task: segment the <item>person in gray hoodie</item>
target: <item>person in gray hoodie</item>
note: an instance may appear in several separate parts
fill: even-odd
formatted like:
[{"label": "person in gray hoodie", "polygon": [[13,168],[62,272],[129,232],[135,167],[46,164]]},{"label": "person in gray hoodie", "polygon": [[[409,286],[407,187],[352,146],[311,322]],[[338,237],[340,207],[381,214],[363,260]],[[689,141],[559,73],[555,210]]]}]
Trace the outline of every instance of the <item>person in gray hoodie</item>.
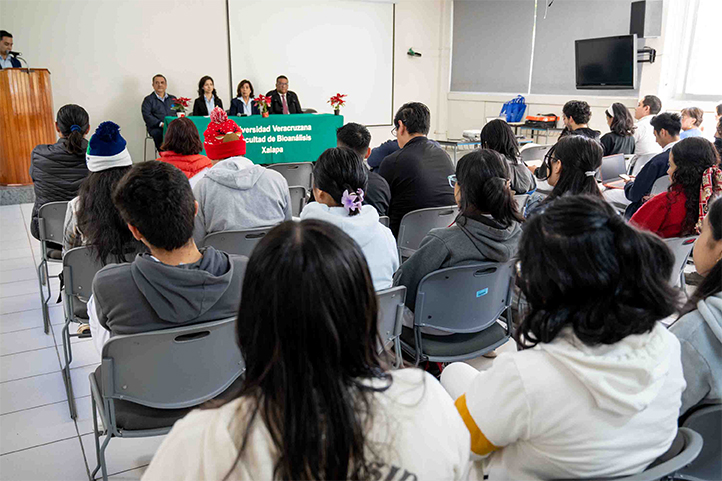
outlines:
[{"label": "person in gray hoodie", "polygon": [[681,416],[700,404],[714,404],[722,402],[722,201],[718,200],[712,203],[707,215],[704,219],[700,237],[696,241],[693,252],[694,263],[697,271],[704,279],[682,310],[683,314],[669,329],[680,339],[683,371],[687,386],[682,396]]},{"label": "person in gray hoodie", "polygon": [[193,223],[198,207],[187,179],[178,168],[163,162],[149,162],[135,165],[121,180],[113,193],[113,201],[134,237],[148,247],[150,253],[139,254],[132,263],[109,265],[96,273],[88,306],[92,336],[100,354],[104,343],[112,335],[131,334],[223,319],[236,315],[240,301],[242,281],[248,258],[230,255],[210,247],[198,249],[192,237]]},{"label": "person in gray hoodie", "polygon": [[[424,276],[439,269],[488,261],[505,262],[515,256],[521,235],[521,223],[523,219],[517,208],[510,185],[510,175],[507,163],[498,152],[488,149],[478,149],[463,157],[457,165],[456,174],[448,177],[461,213],[450,227],[431,230],[422,241],[418,250],[399,268],[394,277],[394,284],[407,286],[406,306],[409,310],[404,317],[404,326],[413,327],[413,316],[407,315],[414,309],[418,284]],[[429,329],[428,333],[442,334]]]}]

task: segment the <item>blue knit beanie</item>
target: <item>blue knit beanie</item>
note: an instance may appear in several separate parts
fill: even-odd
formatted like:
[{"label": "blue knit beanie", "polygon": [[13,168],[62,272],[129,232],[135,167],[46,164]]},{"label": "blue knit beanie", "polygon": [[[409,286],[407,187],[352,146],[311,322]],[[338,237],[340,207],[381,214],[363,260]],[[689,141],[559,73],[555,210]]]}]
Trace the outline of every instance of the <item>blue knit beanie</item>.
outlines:
[{"label": "blue knit beanie", "polygon": [[128,166],[132,165],[132,160],[126,146],[126,141],[120,134],[120,127],[116,124],[110,121],[100,123],[88,144],[88,150],[86,156],[86,160],[88,168],[91,172],[97,172],[116,167]]}]

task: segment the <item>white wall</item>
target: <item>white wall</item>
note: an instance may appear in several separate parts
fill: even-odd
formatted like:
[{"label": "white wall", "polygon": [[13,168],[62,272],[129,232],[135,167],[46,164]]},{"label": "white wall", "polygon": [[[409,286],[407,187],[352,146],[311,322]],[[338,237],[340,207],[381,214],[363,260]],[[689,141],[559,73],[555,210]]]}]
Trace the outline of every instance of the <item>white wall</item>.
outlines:
[{"label": "white wall", "polygon": [[[111,120],[119,124],[134,162],[142,159],[145,130],[140,111],[142,98],[152,92],[151,77],[160,72],[168,78],[168,91],[174,95],[196,98],[199,77],[207,74],[214,78],[217,91],[225,103],[230,100],[225,0],[0,0],[0,16],[3,28],[13,33],[15,50],[22,52],[31,66],[48,68],[51,73],[55,112],[66,103],[80,104],[90,113],[91,134],[101,121]],[[205,28],[198,20],[212,22],[216,28]]]}]

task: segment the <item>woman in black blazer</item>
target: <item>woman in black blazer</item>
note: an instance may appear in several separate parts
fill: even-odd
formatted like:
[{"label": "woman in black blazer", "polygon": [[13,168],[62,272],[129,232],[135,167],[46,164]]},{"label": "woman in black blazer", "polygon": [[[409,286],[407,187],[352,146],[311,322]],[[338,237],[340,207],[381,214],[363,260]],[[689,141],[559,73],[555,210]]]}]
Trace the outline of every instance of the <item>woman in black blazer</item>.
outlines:
[{"label": "woman in black blazer", "polygon": [[[229,114],[230,116],[241,115],[260,115],[260,110],[253,100],[254,96],[254,92],[253,87],[250,81],[245,79],[238,84],[237,91],[237,98],[232,99]],[[247,111],[250,105],[250,113]]]},{"label": "woman in black blazer", "polygon": [[194,102],[192,116],[206,116],[210,115],[209,106],[212,102],[213,106],[223,108],[222,100],[217,95],[214,85],[213,79],[209,76],[205,76],[200,79],[198,90],[199,96]]}]

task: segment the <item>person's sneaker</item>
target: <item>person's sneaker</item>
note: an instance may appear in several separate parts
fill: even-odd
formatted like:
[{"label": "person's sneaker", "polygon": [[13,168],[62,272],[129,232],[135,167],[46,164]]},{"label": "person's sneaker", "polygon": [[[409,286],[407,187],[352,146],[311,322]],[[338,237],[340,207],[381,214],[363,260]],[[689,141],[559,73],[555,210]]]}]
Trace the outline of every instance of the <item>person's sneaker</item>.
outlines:
[{"label": "person's sneaker", "polygon": [[695,271],[691,272],[685,273],[685,281],[687,285],[696,286],[700,285],[704,279],[704,277],[699,274]]}]

